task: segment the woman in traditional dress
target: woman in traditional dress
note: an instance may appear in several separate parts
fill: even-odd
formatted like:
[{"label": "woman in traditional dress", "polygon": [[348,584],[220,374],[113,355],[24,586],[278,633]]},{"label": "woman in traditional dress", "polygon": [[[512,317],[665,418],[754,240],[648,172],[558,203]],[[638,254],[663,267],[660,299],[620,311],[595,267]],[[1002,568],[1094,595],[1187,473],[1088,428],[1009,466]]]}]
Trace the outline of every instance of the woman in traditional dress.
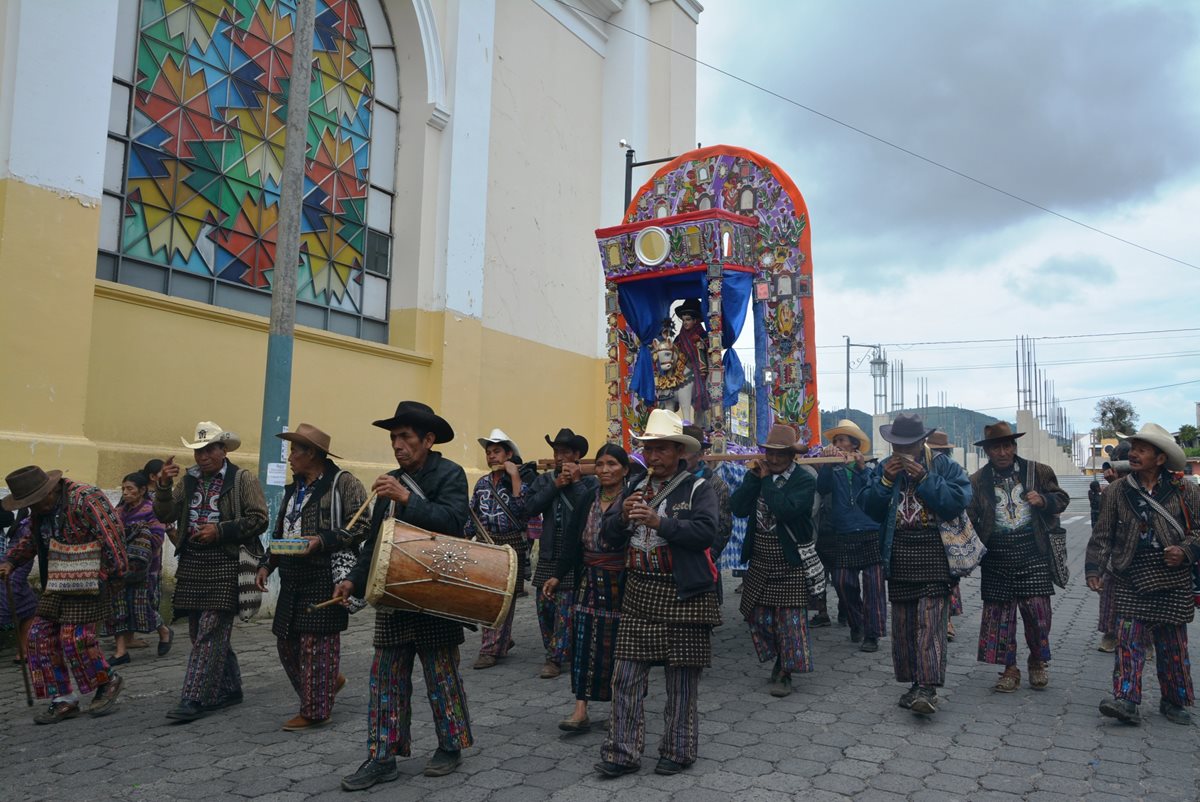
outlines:
[{"label": "woman in traditional dress", "polygon": [[559,729],[569,732],[581,732],[589,730],[588,701],[610,701],[614,651],[620,614],[624,574],[625,550],[607,550],[600,539],[600,524],[603,514],[620,496],[630,469],[630,460],[624,449],[614,444],[605,444],[595,454],[595,472],[600,486],[573,514],[554,573],[543,585],[542,592],[550,597],[564,576],[574,573],[578,578],[573,618],[571,680],[576,702],[573,714],[559,723]]},{"label": "woman in traditional dress", "polygon": [[154,515],[152,502],[148,496],[149,479],[144,473],[134,472],[124,478],[122,484],[122,501],[116,509],[125,532],[125,544],[130,566],[123,583],[123,590],[113,592],[113,618],[103,625],[102,634],[115,636],[115,651],[109,665],[122,665],[131,661],[128,651],[136,633],[157,631],[159,636],[158,653],[162,657],[169,652],[174,633],[162,620],[160,613],[162,562],[162,551],[165,527]]},{"label": "woman in traditional dress", "polygon": [[[28,634],[38,602],[28,580],[33,565],[32,561],[13,571],[8,580],[11,586],[12,610],[9,605],[9,593],[0,591],[0,631],[13,629],[20,642],[22,655],[28,653]],[[10,546],[20,539],[23,527],[27,527],[29,511],[24,509],[14,512],[0,509],[0,554],[6,554]],[[23,662],[19,656],[13,659],[15,665]]]}]

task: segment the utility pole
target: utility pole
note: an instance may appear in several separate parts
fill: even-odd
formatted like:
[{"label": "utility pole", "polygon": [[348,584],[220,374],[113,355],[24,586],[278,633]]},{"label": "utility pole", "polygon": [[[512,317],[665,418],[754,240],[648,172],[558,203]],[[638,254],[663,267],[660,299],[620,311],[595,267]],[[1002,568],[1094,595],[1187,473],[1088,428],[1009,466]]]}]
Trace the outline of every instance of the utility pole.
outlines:
[{"label": "utility pole", "polygon": [[[297,0],[293,38],[293,56],[289,87],[277,239],[274,268],[272,272],[272,302],[267,353],[259,457],[259,476],[263,481],[269,514],[274,517],[283,495],[283,452],[274,451],[279,442],[274,436],[283,431],[289,419],[294,340],[296,289],[300,247],[300,227],[306,159],[306,140],[315,18],[315,0]],[[272,458],[276,452],[281,455],[279,461]]]}]

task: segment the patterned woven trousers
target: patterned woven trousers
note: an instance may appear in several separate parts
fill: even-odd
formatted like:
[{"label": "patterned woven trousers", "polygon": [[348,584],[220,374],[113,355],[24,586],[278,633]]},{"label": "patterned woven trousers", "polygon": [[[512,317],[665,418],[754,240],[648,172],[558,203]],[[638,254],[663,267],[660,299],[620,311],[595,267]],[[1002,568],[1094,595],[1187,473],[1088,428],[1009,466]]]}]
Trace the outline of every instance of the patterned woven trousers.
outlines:
[{"label": "patterned woven trousers", "polygon": [[188,660],[181,697],[183,701],[192,701],[204,705],[210,705],[241,691],[241,677],[237,658],[231,647],[231,639],[235,613],[219,611],[192,612],[189,616],[189,635],[192,645]]},{"label": "patterned woven trousers", "polygon": [[1117,619],[1116,628],[1117,645],[1114,656],[1113,683],[1114,697],[1140,705],[1142,693],[1142,674],[1146,657],[1146,644],[1153,642],[1156,654],[1156,668],[1163,700],[1179,706],[1190,706],[1194,704],[1194,694],[1188,649],[1187,628],[1185,624],[1155,624],[1136,619],[1122,617]]},{"label": "patterned woven trousers", "polygon": [[277,638],[277,649],[281,664],[300,700],[299,714],[308,720],[323,721],[330,717],[333,707],[340,662],[340,632],[324,634],[302,633],[291,639]]},{"label": "patterned woven trousers", "polygon": [[1017,640],[1016,627],[1018,610],[1022,620],[1025,639],[1030,652],[1030,661],[1049,662],[1052,656],[1049,643],[1052,615],[1049,596],[1035,596],[1003,602],[984,602],[981,621],[977,661],[1005,666],[1016,666]]},{"label": "patterned woven trousers", "polygon": [[950,603],[950,616],[958,616],[963,614],[963,604],[961,592],[961,585],[956,584],[951,592]]},{"label": "patterned woven trousers", "polygon": [[808,630],[806,608],[796,607],[783,608],[756,605],[748,622],[753,644],[760,663],[779,658],[781,672],[785,675],[810,672],[814,669]]},{"label": "patterned woven trousers", "polygon": [[559,666],[570,661],[570,635],[572,627],[574,596],[574,591],[558,591],[548,600],[539,590],[535,589],[537,615],[547,661]]},{"label": "patterned woven trousers", "polygon": [[38,699],[51,699],[72,693],[71,677],[74,676],[77,691],[84,695],[109,682],[109,667],[97,639],[95,624],[62,624],[35,615],[28,636],[28,664],[35,693]]},{"label": "patterned woven trousers", "polygon": [[459,751],[473,744],[465,691],[458,668],[459,658],[457,646],[442,646],[418,651],[413,643],[398,647],[376,647],[372,665],[369,686],[368,729],[368,746],[370,759],[380,759],[396,755],[407,756],[411,755],[412,674],[415,658],[420,657],[439,747],[447,751]]},{"label": "patterned woven trousers", "polygon": [[862,578],[860,586],[859,569],[832,569],[832,579],[840,602],[846,607],[850,629],[861,631],[865,637],[877,639],[886,635],[887,615],[887,599],[883,564],[877,564],[861,569]]},{"label": "patterned woven trousers", "polygon": [[499,628],[494,628],[483,627],[481,633],[481,642],[480,655],[488,655],[499,658],[506,656],[509,649],[509,645],[512,640],[512,629],[516,606],[515,599],[509,604],[508,614]]},{"label": "patterned woven trousers", "polygon": [[909,602],[892,602],[892,656],[896,681],[938,687],[944,684],[946,665],[947,631],[950,604],[949,595],[925,597]]},{"label": "patterned woven trousers", "polygon": [[1117,622],[1116,608],[1114,594],[1113,579],[1110,574],[1104,573],[1101,578],[1101,590],[1099,594],[1099,615],[1097,625],[1097,631],[1105,635],[1115,635]]},{"label": "patterned woven trousers", "polygon": [[[607,736],[601,748],[601,760],[625,766],[638,765],[645,746],[645,715],[644,700],[647,692],[650,662],[615,660],[612,685],[613,701]],[[701,669],[697,667],[678,667],[664,666],[667,696],[664,711],[664,732],[659,748],[659,756],[689,766],[697,759],[699,730],[698,707],[698,692]]]}]

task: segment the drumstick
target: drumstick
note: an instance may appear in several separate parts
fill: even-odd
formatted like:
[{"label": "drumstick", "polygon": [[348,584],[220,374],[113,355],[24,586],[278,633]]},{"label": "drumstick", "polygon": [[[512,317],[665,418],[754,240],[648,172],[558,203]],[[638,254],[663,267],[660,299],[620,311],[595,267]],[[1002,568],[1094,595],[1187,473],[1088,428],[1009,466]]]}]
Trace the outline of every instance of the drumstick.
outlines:
[{"label": "drumstick", "polygon": [[316,610],[342,603],[344,600],[340,597],[334,597],[323,602],[308,605],[307,612],[312,612]]},{"label": "drumstick", "polygon": [[10,615],[14,623],[14,633],[16,637],[16,647],[18,658],[21,663],[21,668],[27,705],[32,707],[34,703],[31,687],[27,657],[21,637],[20,628],[18,624],[14,602],[14,598],[9,575],[5,575],[4,579],[6,598]]},{"label": "drumstick", "polygon": [[371,503],[377,497],[377,492],[371,492],[368,497],[363,503],[354,515],[345,528],[348,529],[352,529],[360,517],[365,511]]}]

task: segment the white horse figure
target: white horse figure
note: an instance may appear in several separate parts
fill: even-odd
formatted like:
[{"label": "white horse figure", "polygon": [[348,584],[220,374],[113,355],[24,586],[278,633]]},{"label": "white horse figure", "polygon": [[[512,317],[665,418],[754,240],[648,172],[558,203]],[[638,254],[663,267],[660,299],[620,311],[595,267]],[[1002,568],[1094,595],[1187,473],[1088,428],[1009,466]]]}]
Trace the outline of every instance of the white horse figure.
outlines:
[{"label": "white horse figure", "polygon": [[663,337],[652,341],[651,347],[654,363],[657,404],[660,408],[669,409],[678,413],[682,419],[694,421],[694,376],[668,333],[664,333]]}]

